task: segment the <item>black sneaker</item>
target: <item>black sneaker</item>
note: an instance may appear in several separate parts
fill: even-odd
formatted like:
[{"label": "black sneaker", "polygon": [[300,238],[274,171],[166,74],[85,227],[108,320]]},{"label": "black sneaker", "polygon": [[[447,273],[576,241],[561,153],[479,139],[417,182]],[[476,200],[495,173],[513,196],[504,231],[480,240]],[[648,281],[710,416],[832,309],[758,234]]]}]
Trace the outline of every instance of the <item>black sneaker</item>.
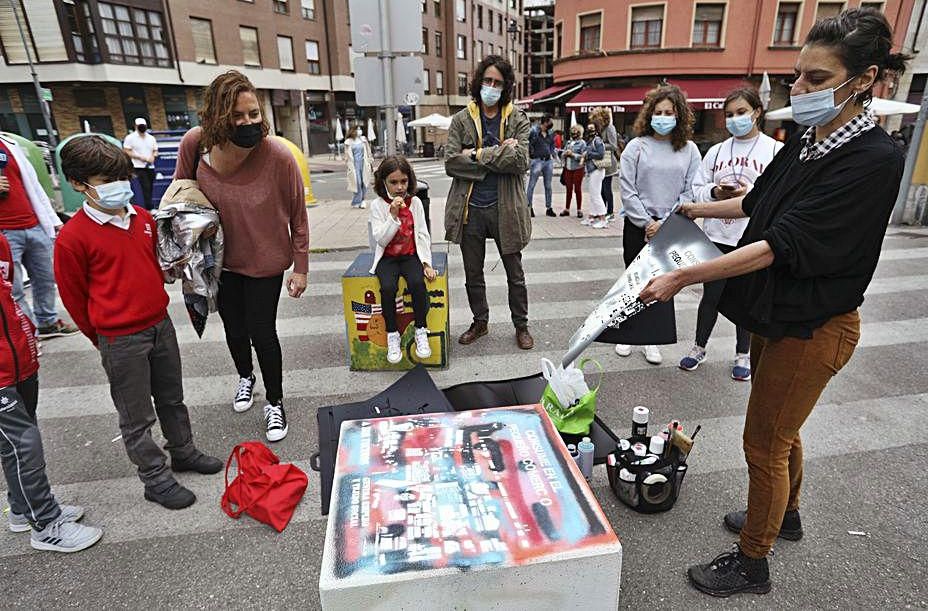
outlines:
[{"label": "black sneaker", "polygon": [[530,215],[533,219],[536,215],[535,214],[534,208],[533,207],[529,207],[530,211]]},{"label": "black sneaker", "polygon": [[201,474],[215,474],[222,470],[224,466],[223,462],[217,458],[206,455],[201,452],[197,452],[195,456],[187,460],[171,459],[171,467],[174,472],[187,472],[192,471]]},{"label": "black sneaker", "polygon": [[557,215],[552,208],[547,208],[546,211],[546,215],[549,217],[556,217]]},{"label": "black sneaker", "polygon": [[193,492],[176,482],[174,482],[171,486],[162,492],[155,492],[146,488],[144,494],[145,499],[159,504],[168,509],[176,510],[185,508],[195,503],[196,497]]},{"label": "black sneaker", "polygon": [[273,404],[268,404],[264,406],[264,412],[266,424],[266,436],[269,441],[274,442],[279,441],[285,438],[288,432],[288,427],[285,413],[281,400]]},{"label": "black sneaker", "polygon": [[244,412],[251,408],[253,404],[253,392],[256,379],[253,373],[247,378],[240,378],[237,391],[233,403],[233,410],[238,413]]},{"label": "black sneaker", "polygon": [[771,588],[767,558],[753,559],[743,554],[739,545],[735,544],[732,551],[719,555],[709,563],[690,566],[687,572],[690,582],[696,589],[716,597],[727,597],[733,594],[742,593],[766,594]]},{"label": "black sneaker", "polygon": [[[778,537],[786,540],[795,541],[802,539],[803,533],[799,512],[798,510],[794,510],[785,512],[778,536]],[[725,515],[723,521],[725,527],[733,533],[740,534],[746,520],[746,511],[734,511]]]},{"label": "black sneaker", "polygon": [[38,327],[37,332],[37,337],[41,339],[46,339],[70,336],[79,333],[79,329],[59,319],[51,324]]}]

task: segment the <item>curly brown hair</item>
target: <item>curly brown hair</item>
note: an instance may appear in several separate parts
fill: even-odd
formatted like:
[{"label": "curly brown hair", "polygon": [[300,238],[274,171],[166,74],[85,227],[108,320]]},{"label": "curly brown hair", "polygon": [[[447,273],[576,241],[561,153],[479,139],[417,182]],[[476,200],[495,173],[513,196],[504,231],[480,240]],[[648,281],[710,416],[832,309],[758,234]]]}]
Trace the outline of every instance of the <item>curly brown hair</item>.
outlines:
[{"label": "curly brown hair", "polygon": [[595,124],[599,132],[602,133],[611,122],[611,109],[604,107],[597,107],[591,111],[588,117],[589,121]]},{"label": "curly brown hair", "polygon": [[653,136],[655,132],[651,126],[651,120],[656,105],[664,100],[670,100],[673,105],[677,120],[675,128],[671,133],[671,141],[674,151],[678,151],[685,147],[688,141],[692,139],[695,116],[680,88],[675,85],[661,85],[651,90],[646,94],[642,108],[637,117],[634,124],[634,130],[637,136]]},{"label": "curly brown hair", "polygon": [[[234,130],[232,115],[240,93],[250,92],[258,97],[256,88],[245,75],[235,70],[229,70],[214,79],[205,91],[203,108],[200,114],[202,134],[200,141],[201,150],[207,151],[215,145],[223,145],[231,140]],[[269,132],[269,124],[262,111],[262,127],[263,135],[267,136]]]}]

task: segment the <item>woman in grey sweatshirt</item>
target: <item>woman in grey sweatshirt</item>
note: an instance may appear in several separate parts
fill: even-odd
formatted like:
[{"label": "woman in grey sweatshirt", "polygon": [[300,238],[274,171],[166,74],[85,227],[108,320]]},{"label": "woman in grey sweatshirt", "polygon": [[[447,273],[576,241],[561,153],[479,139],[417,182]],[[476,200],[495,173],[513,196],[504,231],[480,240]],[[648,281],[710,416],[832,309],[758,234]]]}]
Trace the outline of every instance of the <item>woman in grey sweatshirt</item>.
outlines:
[{"label": "woman in grey sweatshirt", "polygon": [[[700,169],[701,157],[698,148],[691,140],[694,117],[681,90],[673,85],[664,85],[651,90],[647,95],[634,126],[637,137],[630,141],[621,155],[620,166],[620,185],[623,209],[625,216],[623,232],[623,254],[626,267],[630,264],[678,203],[693,202],[692,185]],[[646,360],[653,364],[661,364],[662,357],[657,346],[647,345],[643,347]],[[630,346],[617,343],[615,351],[621,356],[629,356]],[[669,316],[673,317],[673,305],[669,303]]]}]

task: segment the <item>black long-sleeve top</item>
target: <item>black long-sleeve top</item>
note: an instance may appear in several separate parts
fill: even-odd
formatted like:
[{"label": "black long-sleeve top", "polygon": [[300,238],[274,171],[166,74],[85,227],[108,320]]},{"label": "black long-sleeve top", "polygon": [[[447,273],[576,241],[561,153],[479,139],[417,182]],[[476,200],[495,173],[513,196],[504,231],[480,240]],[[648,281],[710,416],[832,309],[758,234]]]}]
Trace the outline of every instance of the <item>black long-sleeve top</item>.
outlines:
[{"label": "black long-sleeve top", "polygon": [[738,246],[766,239],[773,251],[774,261],[770,267],[729,280],[718,310],[731,320],[752,332],[770,338],[790,337],[810,338],[813,331],[833,316],[851,311],[860,306],[877,264],[889,218],[899,189],[904,163],[903,153],[880,127],[874,127],[818,159],[801,162],[798,156],[803,145],[799,134],[790,140],[755,183],[751,192],[745,196],[741,208],[751,219]]}]

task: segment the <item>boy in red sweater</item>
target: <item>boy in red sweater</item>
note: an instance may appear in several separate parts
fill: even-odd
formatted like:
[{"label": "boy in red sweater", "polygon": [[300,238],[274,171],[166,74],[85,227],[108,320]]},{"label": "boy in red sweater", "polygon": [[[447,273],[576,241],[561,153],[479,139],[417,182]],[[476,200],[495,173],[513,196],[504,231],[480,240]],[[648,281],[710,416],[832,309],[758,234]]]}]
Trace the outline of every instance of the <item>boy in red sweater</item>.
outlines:
[{"label": "boy in red sweater", "polygon": [[9,529],[14,532],[32,531],[30,543],[34,549],[67,552],[76,552],[91,546],[102,537],[102,529],[77,524],[85,512],[78,506],[59,505],[51,492],[45,469],[44,454],[36,417],[38,393],[38,365],[34,326],[12,298],[14,261],[7,239],[0,232],[0,454],[8,489],[9,513]]},{"label": "boy in red sweater", "polygon": [[[170,509],[180,509],[194,504],[195,494],[178,483],[171,472],[190,471],[206,474],[218,473],[223,467],[222,461],[204,454],[194,446],[187,408],[183,401],[182,371],[175,330],[167,312],[169,298],[163,286],[163,277],[157,257],[157,234],[155,222],[145,209],[130,204],[132,163],[120,148],[97,136],[83,136],[72,140],[61,149],[61,169],[73,188],[86,196],[83,206],[60,232],[56,242],[54,268],[62,300],[79,328],[99,350],[109,381],[126,451],[144,485],[144,498]],[[167,443],[165,447],[171,455],[171,470],[167,467],[165,455],[152,438],[150,430],[157,417]]]}]

